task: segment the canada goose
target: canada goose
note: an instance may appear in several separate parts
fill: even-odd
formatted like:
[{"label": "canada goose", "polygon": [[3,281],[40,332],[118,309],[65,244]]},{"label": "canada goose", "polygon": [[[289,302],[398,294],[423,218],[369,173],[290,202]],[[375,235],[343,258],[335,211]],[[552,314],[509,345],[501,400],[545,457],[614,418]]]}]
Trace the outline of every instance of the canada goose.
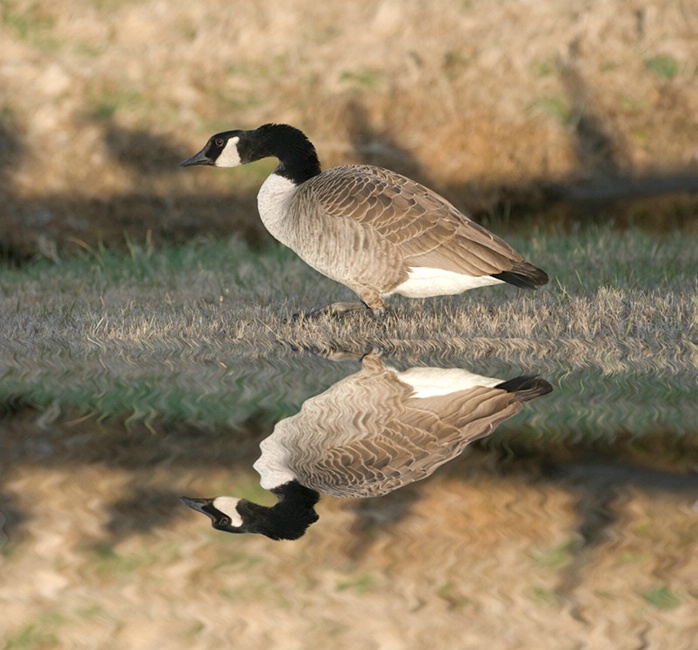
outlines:
[{"label": "canada goose", "polygon": [[298,539],[318,517],[314,509],[321,493],[342,497],[376,497],[427,477],[440,466],[459,455],[470,442],[488,435],[503,421],[518,413],[525,402],[550,392],[553,388],[541,378],[521,376],[508,381],[480,376],[462,369],[414,368],[399,372],[385,365],[375,353],[364,357],[360,371],[340,381],[321,394],[306,400],[299,413],[277,423],[271,435],[260,443],[261,456],[253,465],[261,477],[261,486],[275,494],[278,500],[273,507],[265,507],[246,500],[225,496],[204,499],[181,497],[185,504],[209,516],[217,529],[235,533],[259,533],[274,539]]},{"label": "canada goose", "polygon": [[203,165],[233,167],[268,157],[277,157],[279,165],[263,184],[258,195],[258,209],[263,223],[273,237],[296,252],[309,266],[356,292],[363,303],[336,303],[324,309],[334,313],[369,308],[375,316],[383,312],[385,297],[395,294],[416,298],[455,294],[477,287],[506,282],[519,287],[535,288],[548,282],[547,273],[527,262],[505,242],[463,214],[439,194],[400,174],[371,165],[342,165],[322,172],[314,146],[300,130],[285,124],[266,124],[254,130],[232,130],[213,135],[200,152],[182,162],[180,166]]}]

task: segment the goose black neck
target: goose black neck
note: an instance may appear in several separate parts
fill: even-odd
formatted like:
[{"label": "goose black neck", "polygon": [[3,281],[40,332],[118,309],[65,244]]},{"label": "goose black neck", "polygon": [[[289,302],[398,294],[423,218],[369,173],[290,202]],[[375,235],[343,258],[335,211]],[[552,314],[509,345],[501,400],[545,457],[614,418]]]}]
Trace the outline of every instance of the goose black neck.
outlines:
[{"label": "goose black neck", "polygon": [[271,490],[278,498],[277,504],[272,507],[266,507],[244,500],[239,503],[237,508],[245,523],[245,532],[262,534],[276,540],[286,539],[291,540],[297,539],[303,535],[308,527],[319,518],[313,507],[319,500],[318,492],[305,487],[296,481],[291,481]]},{"label": "goose black neck", "polygon": [[253,132],[253,160],[271,156],[279,159],[279,165],[275,171],[275,173],[289,179],[297,185],[320,173],[321,169],[319,160],[314,146],[302,131],[286,124],[267,124],[260,127]]}]

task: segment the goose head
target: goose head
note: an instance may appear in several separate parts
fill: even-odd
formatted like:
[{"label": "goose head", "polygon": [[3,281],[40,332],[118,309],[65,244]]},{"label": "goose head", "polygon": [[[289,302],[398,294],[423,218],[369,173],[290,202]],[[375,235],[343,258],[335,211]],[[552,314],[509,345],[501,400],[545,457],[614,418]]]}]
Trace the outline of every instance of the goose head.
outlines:
[{"label": "goose head", "polygon": [[228,496],[220,496],[212,498],[179,497],[182,502],[193,509],[206,515],[211,519],[213,528],[229,533],[255,533],[264,535],[275,540],[295,540],[302,536],[310,525],[319,519],[313,507],[319,499],[319,495],[316,491],[306,488],[295,481],[292,481],[272,490],[279,500],[273,507],[262,506],[246,500]]},{"label": "goose head", "polygon": [[219,133],[211,136],[204,147],[193,156],[181,162],[180,166],[184,167],[196,165],[207,165],[219,167],[235,167],[252,161],[247,154],[249,148],[247,144],[249,132],[238,130],[232,130]]},{"label": "goose head", "polygon": [[179,497],[184,504],[197,511],[208,516],[212,521],[212,526],[216,529],[234,533],[242,533],[246,532],[243,517],[237,509],[237,505],[243,500],[237,498],[222,496],[213,498],[201,498]]},{"label": "goose head", "polygon": [[221,132],[211,136],[201,151],[180,163],[182,167],[197,165],[205,165],[219,167],[236,167],[268,157],[276,157],[280,164],[275,173],[283,175],[297,183],[320,173],[320,165],[315,148],[304,133],[297,128],[284,124],[265,124],[254,130],[233,130]]}]

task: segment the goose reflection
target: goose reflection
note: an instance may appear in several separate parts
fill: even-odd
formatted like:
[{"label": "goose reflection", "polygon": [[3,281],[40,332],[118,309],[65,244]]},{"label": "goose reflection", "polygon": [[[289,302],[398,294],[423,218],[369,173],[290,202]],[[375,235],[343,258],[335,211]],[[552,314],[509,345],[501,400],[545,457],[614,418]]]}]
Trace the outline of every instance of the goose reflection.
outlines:
[{"label": "goose reflection", "polygon": [[277,423],[272,434],[261,442],[261,456],[253,465],[261,477],[261,486],[275,494],[279,501],[271,508],[233,497],[197,498],[181,497],[185,504],[210,517],[214,528],[233,533],[258,533],[274,539],[298,539],[319,517],[313,508],[322,494],[344,497],[377,497],[427,477],[440,466],[458,456],[469,443],[492,433],[499,424],[520,412],[524,403],[550,392],[553,388],[545,380],[530,375],[505,380],[481,376],[459,368],[448,369],[416,367],[400,372],[386,365],[377,354],[369,354],[363,360],[360,371],[338,382],[322,393],[306,401],[298,414]]}]

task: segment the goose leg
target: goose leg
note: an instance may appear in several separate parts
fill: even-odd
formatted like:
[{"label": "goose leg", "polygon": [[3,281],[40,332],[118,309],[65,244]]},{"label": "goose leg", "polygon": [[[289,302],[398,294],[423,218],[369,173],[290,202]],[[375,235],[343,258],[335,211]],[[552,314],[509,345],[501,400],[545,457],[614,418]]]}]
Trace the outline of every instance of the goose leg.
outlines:
[{"label": "goose leg", "polygon": [[[369,311],[374,318],[380,318],[384,313],[384,304],[378,293],[373,296],[369,296],[370,302],[366,300],[351,302],[338,302],[330,304],[320,308],[314,309],[307,313],[302,315],[305,318],[314,318],[326,314],[336,317],[343,316],[348,313],[360,311]],[[293,314],[293,320],[296,321],[301,318],[301,314]]]},{"label": "goose leg", "polygon": [[[335,317],[339,317],[351,312],[372,310],[363,302],[336,302],[323,307],[314,309],[304,315],[305,318],[315,318],[326,314]],[[298,319],[300,314],[294,315],[294,320]]]},{"label": "goose leg", "polygon": [[322,311],[334,316],[341,316],[347,313],[358,311],[364,311],[369,309],[365,303],[358,301],[360,302],[337,302],[326,306]]},{"label": "goose leg", "polygon": [[368,310],[367,306],[361,302],[339,302],[313,309],[308,312],[302,312],[294,313],[291,318],[291,322],[297,322],[306,319],[314,319],[326,315],[337,317],[342,316],[349,312],[363,310]]},{"label": "goose leg", "polygon": [[384,313],[384,302],[379,293],[371,288],[363,291],[357,291],[362,302],[340,302],[331,304],[324,308],[325,312],[335,316],[339,316],[349,312],[369,310],[374,318],[381,317]]},{"label": "goose leg", "polygon": [[351,312],[364,311],[369,311],[374,318],[379,318],[384,314],[385,308],[383,300],[378,292],[370,290],[360,292],[359,295],[362,301],[352,302],[338,302],[330,304],[320,308],[314,309],[307,313],[303,314],[298,313],[293,315],[292,320],[297,322],[301,317],[311,319],[326,314],[336,317],[339,317]]},{"label": "goose leg", "polygon": [[359,292],[359,295],[366,308],[370,310],[374,318],[379,318],[385,313],[385,304],[380,294],[372,288],[365,291]]}]

